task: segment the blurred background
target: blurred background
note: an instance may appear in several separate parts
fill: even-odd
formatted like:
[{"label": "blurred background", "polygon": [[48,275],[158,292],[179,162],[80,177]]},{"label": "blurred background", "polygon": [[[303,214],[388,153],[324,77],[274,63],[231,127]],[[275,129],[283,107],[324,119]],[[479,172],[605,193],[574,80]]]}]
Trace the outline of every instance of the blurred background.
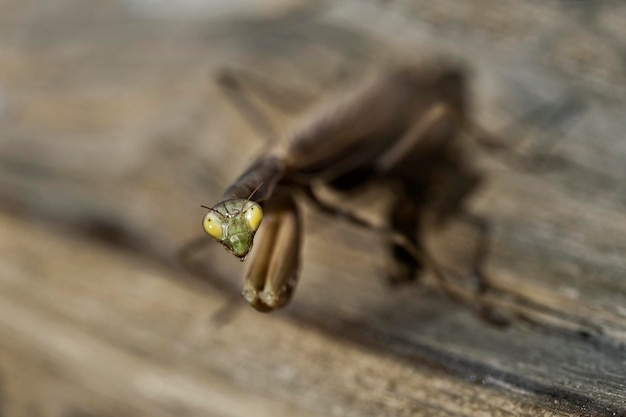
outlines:
[{"label": "blurred background", "polygon": [[[159,0],[0,0],[0,416],[178,416],[583,415],[626,415],[626,187],[626,3],[618,1],[456,1]],[[484,321],[471,308],[418,285],[392,289],[385,284],[385,251],[379,238],[305,208],[305,245],[301,282],[290,306],[269,316],[255,312],[238,296],[245,267],[217,245],[210,245],[194,258],[203,271],[193,274],[177,262],[176,251],[201,234],[202,204],[214,205],[227,185],[264,149],[264,142],[216,86],[215,75],[224,68],[245,69],[295,92],[294,114],[273,114],[273,123],[285,129],[309,106],[344,82],[396,60],[418,62],[434,55],[449,55],[470,68],[474,119],[492,133],[507,132],[506,140],[541,150],[543,170],[515,170],[493,158],[483,161],[487,182],[471,200],[472,210],[491,221],[491,251],[486,267],[490,280],[520,297],[506,300],[533,319],[500,328]],[[449,231],[442,238],[452,247],[462,234]]]}]

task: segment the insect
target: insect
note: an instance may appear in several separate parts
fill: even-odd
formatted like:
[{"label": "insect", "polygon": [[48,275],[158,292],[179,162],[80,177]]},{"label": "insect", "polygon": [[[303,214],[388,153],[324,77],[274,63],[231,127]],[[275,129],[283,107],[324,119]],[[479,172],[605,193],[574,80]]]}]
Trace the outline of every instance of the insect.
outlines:
[{"label": "insect", "polygon": [[[243,262],[254,246],[242,293],[243,297],[257,310],[267,312],[285,306],[292,297],[298,279],[302,238],[301,216],[295,197],[301,194],[323,212],[340,216],[353,223],[383,233],[387,238],[392,265],[389,279],[395,283],[414,280],[424,268],[433,266],[423,247],[422,215],[426,211],[434,214],[435,222],[442,223],[455,216],[464,216],[484,232],[484,223],[465,209],[464,203],[481,182],[481,176],[470,163],[463,151],[463,134],[471,130],[469,113],[466,72],[462,66],[445,60],[437,60],[420,65],[407,65],[381,70],[350,90],[342,92],[305,116],[297,127],[255,160],[226,190],[218,203],[209,209],[202,221],[204,231]],[[392,185],[398,190],[392,203],[387,226],[376,226],[348,211],[322,200],[316,191],[322,186],[341,193],[357,191],[375,181]],[[479,268],[487,246],[480,243],[475,253],[476,277],[480,276]],[[237,79],[226,75],[221,83],[233,91],[239,88]],[[497,146],[484,135],[475,135],[485,146]]]}]

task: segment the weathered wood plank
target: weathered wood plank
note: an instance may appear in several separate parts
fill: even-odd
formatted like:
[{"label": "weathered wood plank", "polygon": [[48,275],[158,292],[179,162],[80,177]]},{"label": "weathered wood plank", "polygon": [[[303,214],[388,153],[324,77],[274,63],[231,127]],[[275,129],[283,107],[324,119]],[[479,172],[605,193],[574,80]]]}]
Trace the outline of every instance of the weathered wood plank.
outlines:
[{"label": "weathered wood plank", "polygon": [[366,346],[349,343],[291,318],[289,314],[261,315],[241,304],[236,304],[232,321],[224,326],[210,319],[224,305],[224,298],[212,291],[198,292],[178,281],[171,269],[158,267],[142,258],[71,235],[63,235],[18,218],[2,215],[0,221],[4,238],[0,242],[4,258],[0,268],[0,363],[4,384],[4,414],[13,416],[32,415],[50,416],[91,415],[213,415],[217,416],[272,415],[423,415],[440,416],[476,414],[574,416],[575,412],[543,410],[547,403],[552,409],[552,398],[530,399],[528,394],[485,381],[486,386],[450,376],[428,363],[408,367],[403,359],[373,351]]},{"label": "weathered wood plank", "polygon": [[[472,7],[401,1],[384,7],[375,2],[343,2],[328,7],[305,3],[291,15],[264,18],[179,20],[139,16],[123,2],[88,6],[61,0],[45,12],[34,2],[5,2],[15,21],[0,28],[4,36],[19,28],[20,37],[0,36],[0,48],[5,51],[0,70],[4,106],[0,118],[0,206],[36,223],[3,215],[0,334],[6,415],[206,415],[282,414],[295,415],[538,415],[618,415],[625,412],[626,268],[625,173],[626,151],[620,138],[626,127],[622,33],[626,12],[620,4],[598,2],[590,15],[577,15],[577,6],[562,3],[471,1]],[[250,66],[312,91],[331,87],[338,68],[357,73],[392,55],[427,55],[440,49],[464,58],[474,69],[478,118],[492,130],[544,103],[574,96],[586,106],[565,124],[532,120],[514,134],[528,136],[534,146],[557,141],[542,170],[514,171],[493,160],[483,161],[489,180],[472,207],[493,223],[493,250],[486,269],[496,286],[526,297],[525,312],[545,327],[517,323],[501,330],[484,323],[470,309],[423,288],[387,289],[380,278],[385,267],[384,250],[376,237],[308,212],[304,273],[294,302],[285,312],[260,317],[237,298],[232,319],[220,328],[209,319],[229,298],[189,279],[189,273],[172,269],[176,248],[199,232],[200,204],[211,204],[263,145],[217,92],[207,76],[221,66]],[[215,246],[197,256],[211,276],[236,295],[242,266]],[[460,240],[454,229],[442,239],[452,246]],[[117,252],[100,245],[97,238],[117,245]],[[80,231],[92,240],[75,237]]]}]

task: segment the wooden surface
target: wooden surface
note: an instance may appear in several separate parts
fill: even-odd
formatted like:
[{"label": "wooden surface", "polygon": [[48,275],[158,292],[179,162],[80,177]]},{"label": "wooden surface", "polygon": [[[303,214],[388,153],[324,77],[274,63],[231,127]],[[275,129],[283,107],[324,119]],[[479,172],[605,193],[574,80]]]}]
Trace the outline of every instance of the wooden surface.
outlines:
[{"label": "wooden surface", "polygon": [[[230,2],[165,4],[138,0],[101,2],[4,0],[0,8],[0,416],[411,416],[535,416],[626,415],[626,147],[622,132],[626,131],[626,6],[619,2],[450,1]],[[472,68],[476,119],[493,132],[545,104],[574,102],[579,109],[563,119],[534,117],[512,131],[511,137],[528,139],[529,147],[545,151],[541,169],[517,170],[491,158],[481,158],[489,180],[472,202],[473,210],[491,220],[493,249],[486,268],[492,282],[514,296],[501,300],[531,318],[500,329],[481,320],[471,307],[448,299],[427,286],[392,289],[384,284],[385,252],[377,237],[307,210],[305,255],[301,283],[289,308],[266,316],[255,312],[237,296],[244,267],[215,244],[194,258],[202,273],[194,275],[177,264],[175,253],[184,243],[200,234],[201,204],[214,204],[224,188],[263,148],[260,140],[212,83],[212,73],[223,67],[248,68],[316,96],[332,89],[341,74],[357,74],[386,60],[402,58],[415,60],[442,52],[461,58]],[[451,230],[439,239],[453,247],[461,235]]]}]

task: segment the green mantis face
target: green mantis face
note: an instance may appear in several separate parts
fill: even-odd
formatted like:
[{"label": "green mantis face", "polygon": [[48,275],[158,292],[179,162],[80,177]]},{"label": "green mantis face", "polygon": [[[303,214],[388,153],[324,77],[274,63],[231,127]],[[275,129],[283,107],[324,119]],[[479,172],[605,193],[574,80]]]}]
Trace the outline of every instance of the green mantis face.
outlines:
[{"label": "green mantis face", "polygon": [[204,216],[203,225],[205,232],[222,244],[231,253],[243,261],[252,248],[253,238],[260,224],[263,217],[263,212],[259,204],[255,202],[242,199],[236,199],[220,202],[215,206]]}]

